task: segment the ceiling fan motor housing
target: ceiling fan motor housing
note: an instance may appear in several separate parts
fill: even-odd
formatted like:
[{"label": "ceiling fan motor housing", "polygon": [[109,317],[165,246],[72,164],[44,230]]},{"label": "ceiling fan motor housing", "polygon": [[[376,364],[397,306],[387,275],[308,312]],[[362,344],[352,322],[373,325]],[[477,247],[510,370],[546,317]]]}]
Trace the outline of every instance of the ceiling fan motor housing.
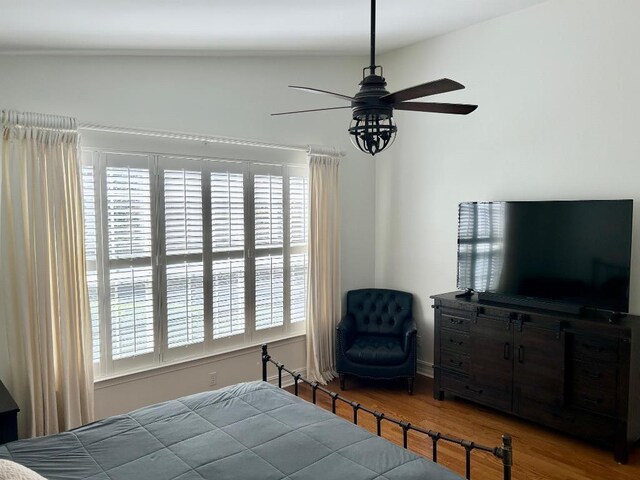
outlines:
[{"label": "ceiling fan motor housing", "polygon": [[393,113],[393,105],[379,100],[383,96],[390,93],[385,88],[387,84],[385,80],[382,76],[372,74],[365,77],[360,84],[360,91],[354,97],[351,103],[353,116],[354,119],[362,119],[368,116],[374,115],[382,120],[392,117]]},{"label": "ceiling fan motor housing", "polygon": [[352,104],[353,119],[349,128],[350,137],[353,144],[362,151],[374,155],[392,144],[395,139],[397,128],[393,120],[393,105],[379,99],[390,92],[385,89],[386,83],[385,78],[372,74],[365,77],[360,84],[361,90],[353,97]]}]

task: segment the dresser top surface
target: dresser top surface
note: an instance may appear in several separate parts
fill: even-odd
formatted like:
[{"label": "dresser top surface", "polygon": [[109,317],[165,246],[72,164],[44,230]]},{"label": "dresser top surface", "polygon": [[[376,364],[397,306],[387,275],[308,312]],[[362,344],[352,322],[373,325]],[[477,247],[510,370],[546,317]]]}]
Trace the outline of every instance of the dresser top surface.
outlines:
[{"label": "dresser top surface", "polygon": [[447,302],[455,302],[460,305],[471,309],[475,307],[483,307],[495,309],[506,310],[513,312],[538,315],[546,317],[552,317],[567,321],[576,322],[588,326],[608,328],[612,330],[622,330],[636,332],[640,335],[640,316],[629,314],[624,315],[620,318],[609,323],[610,312],[593,310],[587,309],[584,314],[578,315],[537,308],[531,308],[499,303],[479,301],[476,294],[465,297],[456,297],[463,292],[455,291],[431,296],[432,299]]}]

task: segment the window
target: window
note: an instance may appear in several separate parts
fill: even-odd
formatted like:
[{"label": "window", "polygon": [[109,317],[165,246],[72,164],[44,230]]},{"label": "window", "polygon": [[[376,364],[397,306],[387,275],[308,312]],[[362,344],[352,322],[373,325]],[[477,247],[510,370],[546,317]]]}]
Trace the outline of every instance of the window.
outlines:
[{"label": "window", "polygon": [[88,283],[92,318],[94,358],[98,377],[256,343],[304,331],[307,268],[308,202],[307,167],[288,165],[275,165],[146,154],[120,153],[86,150],[83,154],[83,185]]}]

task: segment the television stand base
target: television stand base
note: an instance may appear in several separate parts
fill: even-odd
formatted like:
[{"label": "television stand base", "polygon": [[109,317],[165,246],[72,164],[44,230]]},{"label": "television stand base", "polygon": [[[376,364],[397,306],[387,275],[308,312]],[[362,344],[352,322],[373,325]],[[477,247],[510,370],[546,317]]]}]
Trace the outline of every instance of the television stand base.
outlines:
[{"label": "television stand base", "polygon": [[547,310],[571,314],[580,315],[583,313],[583,307],[579,305],[563,303],[558,301],[540,299],[538,298],[522,297],[486,292],[478,292],[478,300],[484,302],[498,303],[502,304]]}]

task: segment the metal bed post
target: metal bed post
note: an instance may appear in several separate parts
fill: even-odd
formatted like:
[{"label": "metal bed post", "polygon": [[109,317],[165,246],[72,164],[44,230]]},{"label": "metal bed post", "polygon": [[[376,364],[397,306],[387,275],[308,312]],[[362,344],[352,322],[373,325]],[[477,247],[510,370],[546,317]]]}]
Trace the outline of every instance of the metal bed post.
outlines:
[{"label": "metal bed post", "polygon": [[380,436],[381,436],[381,423],[386,414],[379,412],[375,411],[373,414],[376,419],[377,423],[377,435]]},{"label": "metal bed post", "polygon": [[278,387],[281,388],[282,388],[282,370],[284,367],[284,365],[279,364],[277,365],[278,369]]},{"label": "metal bed post", "polygon": [[435,432],[431,430],[429,430],[427,434],[431,438],[432,442],[432,459],[436,464],[437,462],[437,445],[441,435],[439,432]]},{"label": "metal bed post", "polygon": [[508,435],[503,435],[502,438],[503,444],[502,449],[503,477],[504,480],[511,480],[511,471],[513,462],[512,455],[512,437]]},{"label": "metal bed post", "polygon": [[403,446],[406,450],[408,447],[408,432],[411,426],[411,424],[407,422],[402,422],[401,420],[400,425],[401,426],[403,433]]},{"label": "metal bed post", "polygon": [[351,405],[353,409],[353,423],[356,425],[358,425],[358,411],[360,407],[360,404],[356,402],[351,402]]},{"label": "metal bed post", "polygon": [[262,347],[262,381],[266,382],[267,380],[267,367],[268,363],[271,358],[269,354],[268,353],[268,349],[267,344],[263,344]]}]

